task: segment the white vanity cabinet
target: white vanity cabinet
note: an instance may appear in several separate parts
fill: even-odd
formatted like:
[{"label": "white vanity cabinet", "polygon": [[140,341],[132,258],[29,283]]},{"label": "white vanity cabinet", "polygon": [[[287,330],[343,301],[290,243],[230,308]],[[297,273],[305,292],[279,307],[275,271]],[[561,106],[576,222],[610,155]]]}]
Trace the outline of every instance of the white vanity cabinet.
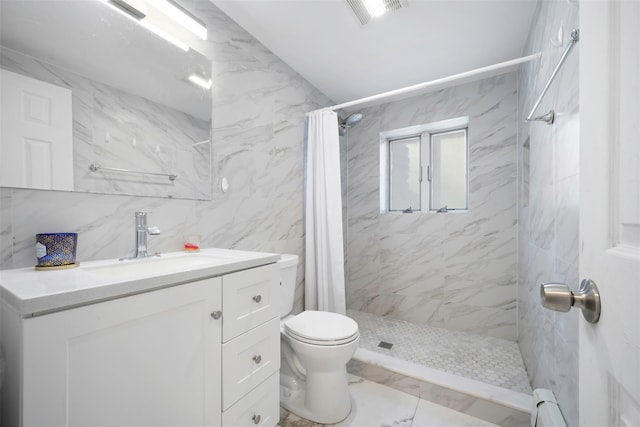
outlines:
[{"label": "white vanity cabinet", "polygon": [[279,417],[278,395],[279,345],[278,297],[279,271],[275,263],[249,269],[122,297],[28,317],[21,316],[3,301],[2,310],[2,342],[6,355],[7,374],[2,392],[2,415],[5,426],[243,426],[275,426]]},{"label": "white vanity cabinet", "polygon": [[220,323],[209,314],[221,309],[221,278],[212,278],[186,284],[26,319],[23,324],[22,426],[143,426],[216,425],[220,414],[221,388]]}]

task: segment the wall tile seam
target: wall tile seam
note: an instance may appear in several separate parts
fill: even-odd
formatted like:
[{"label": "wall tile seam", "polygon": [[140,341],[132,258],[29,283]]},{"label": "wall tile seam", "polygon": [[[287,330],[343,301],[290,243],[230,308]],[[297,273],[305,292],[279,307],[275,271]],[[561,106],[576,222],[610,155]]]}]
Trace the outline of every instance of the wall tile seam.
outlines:
[{"label": "wall tile seam", "polygon": [[[529,66],[523,64],[518,69],[516,76],[517,97],[516,108],[516,159],[515,159],[517,179],[516,198],[518,205],[516,212],[517,229],[516,236],[516,294],[517,298],[516,311],[516,339],[520,347],[521,329],[521,317],[522,309],[521,305],[523,301],[521,297],[522,287],[522,282],[520,274],[520,267],[522,237],[522,233],[525,231],[522,223],[521,212],[520,208],[523,204],[521,182],[522,178],[522,166],[520,162],[523,143],[520,138],[525,136],[521,134],[525,128],[522,119],[523,119],[521,107],[525,105],[526,99],[523,95],[521,88],[523,81],[523,70]],[[527,38],[530,39],[530,34]]]}]

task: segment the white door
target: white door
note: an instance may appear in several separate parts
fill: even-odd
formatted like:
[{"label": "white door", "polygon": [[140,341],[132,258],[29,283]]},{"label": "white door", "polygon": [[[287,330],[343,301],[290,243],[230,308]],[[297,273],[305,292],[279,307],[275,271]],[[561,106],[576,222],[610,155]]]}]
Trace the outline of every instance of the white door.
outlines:
[{"label": "white door", "polygon": [[72,108],[72,92],[68,89],[0,69],[0,90],[1,96],[0,119],[0,186],[64,190],[73,190]]},{"label": "white door", "polygon": [[598,285],[602,301],[601,320],[595,325],[580,321],[579,412],[581,426],[616,426],[633,427],[640,426],[640,0],[586,0],[580,4],[580,178],[580,276],[591,279]]}]

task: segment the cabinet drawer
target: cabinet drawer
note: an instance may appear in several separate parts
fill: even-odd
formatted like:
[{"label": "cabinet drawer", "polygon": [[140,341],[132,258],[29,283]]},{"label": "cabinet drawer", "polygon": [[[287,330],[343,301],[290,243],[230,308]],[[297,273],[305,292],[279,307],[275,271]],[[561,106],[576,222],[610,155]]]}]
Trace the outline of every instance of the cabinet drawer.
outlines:
[{"label": "cabinet drawer", "polygon": [[222,414],[222,425],[238,427],[275,426],[279,420],[279,374],[277,371],[252,391]]},{"label": "cabinet drawer", "polygon": [[223,410],[227,409],[247,393],[274,373],[278,371],[280,366],[280,345],[279,318],[274,318],[268,322],[224,344],[222,350],[222,360]]},{"label": "cabinet drawer", "polygon": [[280,273],[276,263],[265,266],[235,273],[223,276],[223,343],[279,315],[279,293]]}]

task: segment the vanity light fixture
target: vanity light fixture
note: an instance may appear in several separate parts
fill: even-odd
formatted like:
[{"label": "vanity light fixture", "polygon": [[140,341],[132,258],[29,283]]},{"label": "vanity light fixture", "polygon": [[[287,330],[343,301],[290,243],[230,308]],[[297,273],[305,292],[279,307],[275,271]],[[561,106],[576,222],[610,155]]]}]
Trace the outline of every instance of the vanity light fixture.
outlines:
[{"label": "vanity light fixture", "polygon": [[171,35],[165,31],[159,28],[147,21],[148,20],[142,19],[144,20],[139,21],[140,25],[152,32],[181,49],[185,51],[185,52],[189,50],[189,46],[185,43],[179,40]]},{"label": "vanity light fixture", "polygon": [[373,18],[381,16],[388,11],[397,10],[408,6],[407,0],[345,0],[354,14],[356,18],[362,26],[366,25]]},{"label": "vanity light fixture", "polygon": [[[98,0],[100,1],[128,18],[136,22],[143,27],[164,39],[179,48],[185,51],[189,51],[189,46],[177,38],[150,22],[146,14],[126,1],[122,0]],[[206,28],[204,27],[205,38],[206,40]],[[152,6],[158,8],[154,3]]]},{"label": "vanity light fixture", "polygon": [[142,20],[146,15],[131,5],[122,0],[99,0],[103,3],[111,7],[120,13],[129,18],[137,22]]},{"label": "vanity light fixture", "polygon": [[206,79],[196,74],[191,74],[188,78],[189,81],[202,88],[206,90],[210,89],[212,85],[212,80],[210,79]]},{"label": "vanity light fixture", "polygon": [[171,0],[147,0],[149,4],[156,8],[171,18],[176,22],[203,40],[207,40],[207,29],[203,22],[199,20],[173,1]]}]

